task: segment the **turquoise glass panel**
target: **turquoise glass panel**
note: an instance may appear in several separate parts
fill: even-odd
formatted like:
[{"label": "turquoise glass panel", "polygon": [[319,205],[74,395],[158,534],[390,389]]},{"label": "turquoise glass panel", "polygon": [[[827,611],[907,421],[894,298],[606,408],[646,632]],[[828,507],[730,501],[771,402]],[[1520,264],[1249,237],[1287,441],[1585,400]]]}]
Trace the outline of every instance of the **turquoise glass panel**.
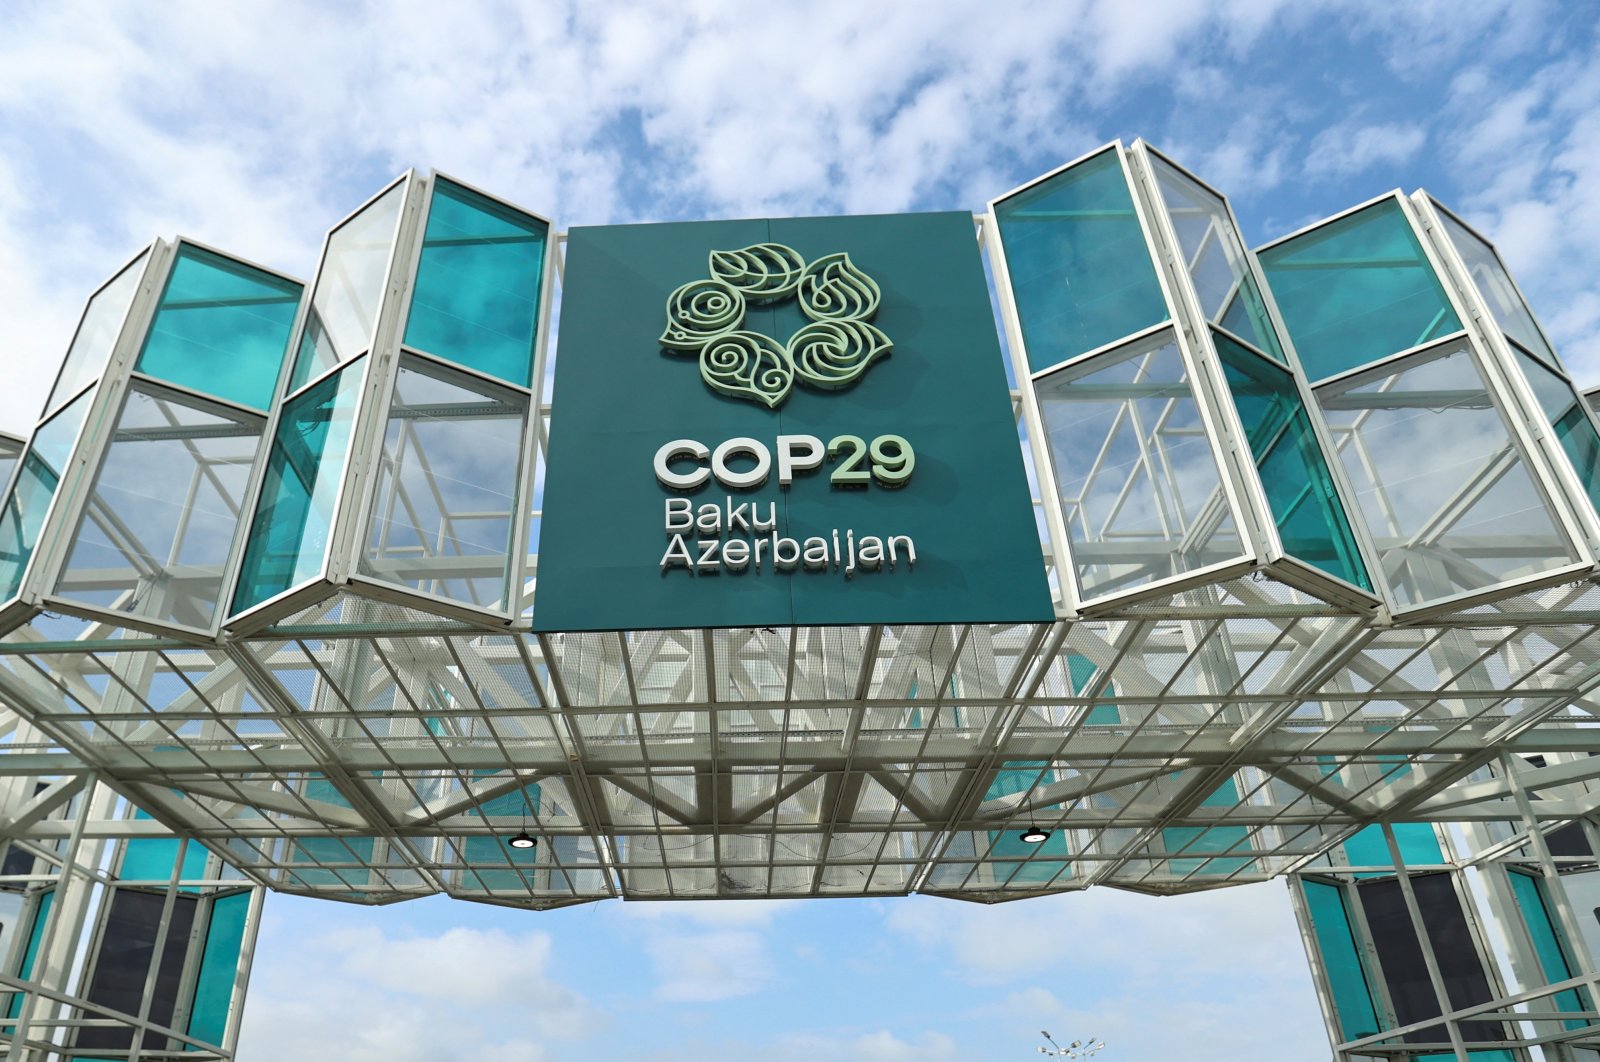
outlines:
[{"label": "turquoise glass panel", "polygon": [[1600,512],[1600,436],[1582,406],[1582,399],[1567,381],[1521,350],[1513,347],[1514,354],[1543,412],[1549,420],[1559,442],[1570,461],[1592,505]]},{"label": "turquoise glass panel", "polygon": [[[1081,694],[1099,668],[1088,658],[1075,653],[1068,653],[1066,657],[1069,671],[1069,676],[1074,692]],[[1114,702],[1092,704],[1086,720],[1087,725],[1116,725],[1121,723],[1120,711]],[[1114,697],[1116,692],[1114,684],[1108,683],[1096,695]]]},{"label": "turquoise glass panel", "polygon": [[317,576],[321,571],[363,376],[364,360],[358,360],[285,403],[269,453],[264,484],[250,528],[233,611],[240,612]]},{"label": "turquoise glass panel", "polygon": [[[32,977],[43,935],[48,923],[56,893],[53,888],[40,895],[18,973],[20,979],[27,980]],[[21,995],[13,995],[7,1016],[16,1017],[20,1011]]]},{"label": "turquoise glass panel", "polygon": [[[1247,851],[1248,828],[1241,826],[1216,826],[1212,827],[1168,827],[1163,829],[1163,842],[1167,852],[1183,850],[1186,857],[1170,859],[1171,870],[1174,875],[1227,875],[1248,869],[1254,860],[1231,855],[1225,858],[1186,858],[1198,854]],[[1229,779],[1202,802],[1204,808],[1230,808],[1238,805],[1240,799],[1235,780]]]},{"label": "turquoise glass panel", "polygon": [[1284,549],[1289,555],[1368,591],[1373,589],[1324,453],[1316,437],[1293,377],[1219,332],[1213,332],[1214,342]]},{"label": "turquoise glass panel", "polygon": [[[475,868],[475,872],[463,872],[461,887],[494,890],[526,890],[531,881],[524,875],[539,864],[539,856],[545,845],[529,849],[513,849],[507,845],[505,835],[463,837],[458,842],[464,863]],[[480,803],[479,810],[485,816],[524,823],[538,814],[541,802],[540,787],[535,783],[503,793]],[[491,769],[474,771],[474,779],[486,779],[495,774]],[[498,867],[508,869],[477,869]],[[521,872],[513,867],[527,868]]]},{"label": "turquoise glass panel", "polygon": [[530,384],[548,225],[440,178],[435,184],[404,340],[404,344],[523,387]]},{"label": "turquoise glass panel", "polygon": [[1382,1031],[1373,1002],[1370,984],[1356,943],[1342,889],[1334,884],[1303,880],[1301,884],[1325,974],[1333,1000],[1341,1041],[1349,1041]]},{"label": "turquoise glass panel", "polygon": [[236,970],[242,948],[249,909],[250,893],[242,892],[218,897],[213,902],[192,1003],[188,1028],[188,1035],[206,1043],[222,1044],[229,1012],[232,1002]]},{"label": "turquoise glass panel", "polygon": [[38,429],[22,460],[0,511],[0,601],[14,597],[18,591],[62,474],[69,459],[92,398],[92,393],[85,392]]},{"label": "turquoise glass panel", "polygon": [[1513,341],[1550,365],[1560,368],[1561,363],[1550,346],[1492,246],[1465,227],[1442,208],[1437,212],[1447,235],[1461,257],[1474,284],[1489,306],[1497,324]]},{"label": "turquoise glass panel", "polygon": [[[299,839],[293,846],[291,863],[332,864],[327,868],[318,867],[294,870],[293,876],[308,886],[332,886],[346,889],[366,883],[370,873],[365,867],[351,865],[371,863],[375,849],[375,837],[316,837]],[[301,793],[306,800],[350,808],[350,803],[332,782],[323,775],[311,774],[306,777]]]},{"label": "turquoise glass panel", "polygon": [[1461,330],[1461,325],[1398,202],[1390,198],[1260,252],[1260,261],[1303,366],[1311,381],[1323,379]]},{"label": "turquoise glass panel", "polygon": [[302,285],[185,244],[179,252],[136,367],[141,373],[265,412],[271,403],[301,296]]},{"label": "turquoise glass panel", "polygon": [[146,251],[128,265],[90,299],[46,405],[46,412],[53,410],[79,392],[100,374],[112,351],[142,277],[148,256]]},{"label": "turquoise glass panel", "polygon": [[[163,882],[170,881],[181,842],[179,838],[136,838],[125,843],[120,878],[125,880]],[[207,849],[201,844],[191,841],[185,851],[179,880],[202,880],[206,878]],[[135,809],[135,819],[150,820],[150,815],[141,809]],[[195,887],[187,887],[182,891],[200,891]]]},{"label": "turquoise glass panel", "polygon": [[[1566,980],[1575,975],[1556,934],[1541,879],[1508,867],[1507,876],[1515,901],[1524,921],[1547,985]],[[1568,990],[1553,997],[1556,1007],[1564,1012],[1589,1010],[1578,990]],[[1565,1026],[1570,1030],[1585,1027],[1584,1021],[1568,1021]]]},{"label": "turquoise glass panel", "polygon": [[1015,303],[1031,369],[1036,372],[1168,319],[1167,307],[1124,174],[1118,152],[1112,148],[1005,199],[994,206]]},{"label": "turquoise glass panel", "polygon": [[1286,361],[1240,238],[1223,200],[1162,158],[1151,155],[1151,163],[1163,201],[1203,314],[1211,324],[1218,324],[1282,363]]},{"label": "turquoise glass panel", "polygon": [[350,362],[370,349],[388,273],[388,268],[407,182],[401,181],[332,231],[316,280],[312,303],[300,340],[288,393],[292,393],[339,364]]},{"label": "turquoise glass panel", "polygon": [[[1427,823],[1403,823],[1393,823],[1392,828],[1403,860],[1409,868],[1442,864],[1445,860],[1434,826]],[[1357,831],[1344,843],[1344,852],[1349,865],[1358,866],[1393,867],[1393,861],[1381,826],[1374,824]],[[1390,877],[1393,873],[1381,871],[1369,871],[1355,874],[1356,878]]]},{"label": "turquoise glass panel", "polygon": [[[1054,829],[1045,841],[1035,844],[1022,841],[1020,829],[988,832],[991,847],[988,858],[996,863],[996,884],[1046,883],[1071,877],[1070,864],[1064,858],[1041,860],[1040,856],[1068,856],[1066,830]],[[1009,761],[999,770],[984,795],[985,801],[1027,792],[1036,785],[1050,784],[1051,776],[1045,772],[1049,765],[1046,761]],[[1006,861],[1028,860],[1019,864]]]}]

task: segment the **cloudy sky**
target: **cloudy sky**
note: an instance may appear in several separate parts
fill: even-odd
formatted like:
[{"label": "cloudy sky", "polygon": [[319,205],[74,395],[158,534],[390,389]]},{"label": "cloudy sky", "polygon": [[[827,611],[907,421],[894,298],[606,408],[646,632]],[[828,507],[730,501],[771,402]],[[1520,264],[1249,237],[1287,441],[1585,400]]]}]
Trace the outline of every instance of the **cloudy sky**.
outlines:
[{"label": "cloudy sky", "polygon": [[[1143,136],[1229,193],[1253,244],[1394,187],[1427,187],[1496,240],[1582,385],[1600,384],[1600,140],[1600,64],[1594,4],[1488,0],[1363,4],[1330,0],[1052,0],[1048,3],[677,3],[651,5],[227,4],[6,3],[0,26],[0,428],[29,431],[86,294],[150,237],[184,234],[304,277],[325,229],[405,167],[437,167],[569,224],[971,207],[1103,142]],[[945,901],[601,905],[536,916],[433,900],[372,912],[278,897],[269,902],[240,1059],[495,1060],[611,1058],[1000,1059],[1032,1055],[1037,1031],[1106,1037],[1105,1059],[1325,1058],[1327,1048],[1281,884],[1164,901],[1107,893],[983,909]]]}]

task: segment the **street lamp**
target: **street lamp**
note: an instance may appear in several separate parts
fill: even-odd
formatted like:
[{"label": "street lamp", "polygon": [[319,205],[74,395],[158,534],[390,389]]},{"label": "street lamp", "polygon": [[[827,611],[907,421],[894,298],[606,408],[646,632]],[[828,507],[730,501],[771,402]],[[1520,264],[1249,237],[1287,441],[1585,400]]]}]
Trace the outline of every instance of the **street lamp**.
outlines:
[{"label": "street lamp", "polygon": [[1104,1041],[1091,1038],[1084,1040],[1075,1040],[1064,1047],[1056,1042],[1046,1030],[1040,1033],[1050,1045],[1049,1049],[1041,1045],[1037,1049],[1040,1054],[1050,1057],[1073,1059],[1087,1058],[1096,1054],[1105,1047]]}]

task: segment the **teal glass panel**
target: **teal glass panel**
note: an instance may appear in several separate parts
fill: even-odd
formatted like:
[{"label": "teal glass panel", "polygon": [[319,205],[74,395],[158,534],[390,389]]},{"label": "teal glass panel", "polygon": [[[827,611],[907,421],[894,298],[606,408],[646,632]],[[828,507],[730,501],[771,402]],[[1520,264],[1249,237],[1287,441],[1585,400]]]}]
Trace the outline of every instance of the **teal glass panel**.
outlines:
[{"label": "teal glass panel", "polygon": [[1151,162],[1164,204],[1178,241],[1203,314],[1211,324],[1219,325],[1281,362],[1287,362],[1254,276],[1249,268],[1246,251],[1223,200],[1158,156],[1151,155]]},{"label": "teal glass panel", "polygon": [[1272,365],[1223,334],[1214,332],[1213,339],[1285,552],[1336,577],[1369,591],[1373,588],[1327,462],[1291,373]]},{"label": "teal glass panel", "polygon": [[302,291],[302,285],[186,244],[179,252],[136,367],[139,372],[194,390],[263,411],[271,404]]},{"label": "teal glass panel", "polygon": [[1334,884],[1303,880],[1301,884],[1326,979],[1332,996],[1341,1041],[1349,1041],[1382,1031],[1373,1002],[1371,986],[1356,943],[1342,889]]},{"label": "teal glass panel", "polygon": [[112,351],[142,277],[148,257],[148,250],[128,265],[90,299],[46,405],[46,412],[53,410],[77,394],[101,373]]},{"label": "teal glass panel", "polygon": [[1209,441],[1187,368],[1169,329],[1083,360],[1039,380],[1036,390],[1082,598],[1093,599],[1238,558],[1245,552],[1224,490],[1221,470]]},{"label": "teal glass panel", "polygon": [[[39,896],[27,942],[17,975],[20,979],[27,980],[33,976],[34,967],[56,894],[55,889],[50,889]],[[20,995],[13,995],[8,1012],[8,1017],[15,1017],[20,1013],[21,999]]]},{"label": "teal glass panel", "polygon": [[[1515,901],[1524,921],[1547,985],[1566,980],[1576,975],[1557,937],[1545,894],[1544,884],[1538,877],[1507,867],[1507,876]],[[1578,990],[1568,990],[1554,996],[1556,1008],[1563,1011],[1584,1011],[1590,1009]],[[1585,1027],[1584,1021],[1567,1021],[1566,1028],[1570,1030]]]},{"label": "teal glass panel", "polygon": [[331,232],[315,285],[312,303],[301,337],[289,389],[290,394],[337,365],[349,362],[370,350],[407,182],[400,182]]},{"label": "teal glass panel", "polygon": [[[370,873],[366,866],[373,859],[376,842],[374,837],[316,837],[299,839],[293,845],[291,862],[297,864],[327,864],[331,866],[295,870],[292,875],[308,886],[329,886],[346,889],[367,884]],[[332,781],[320,774],[310,774],[305,778],[301,792],[305,800],[347,808],[352,806]]]},{"label": "teal glass panel", "polygon": [[250,903],[250,893],[242,892],[218,897],[213,901],[187,1028],[190,1036],[207,1043],[220,1045],[223,1041],[229,1012],[232,1004],[236,970],[243,944]]},{"label": "teal glass panel", "polygon": [[[119,878],[134,881],[169,882],[171,878],[181,842],[178,837],[139,838],[126,841]],[[191,840],[185,851],[179,880],[192,881],[205,879],[208,850],[202,845]],[[136,809],[134,818],[148,821],[151,817],[141,809]],[[183,891],[199,891],[198,888],[185,887]]]},{"label": "teal glass panel", "polygon": [[465,377],[407,355],[400,368],[387,421],[365,551],[359,565],[363,574],[486,609],[503,609],[506,605],[520,470],[519,460],[527,406],[519,394],[470,383]]},{"label": "teal glass panel", "polygon": [[994,204],[1015,303],[1031,369],[1036,372],[1168,319],[1167,307],[1123,171],[1118,151],[1112,148]]},{"label": "teal glass panel", "polygon": [[[1069,676],[1074,692],[1081,694],[1099,668],[1088,658],[1075,653],[1068,653],[1066,657],[1069,671]],[[1120,711],[1114,702],[1092,704],[1086,720],[1087,725],[1117,725],[1121,723]],[[1116,693],[1114,684],[1108,683],[1095,695],[1113,697]]]},{"label": "teal glass panel", "polygon": [[317,576],[321,571],[363,376],[364,361],[355,362],[285,403],[269,453],[264,484],[250,528],[233,611],[240,612]]},{"label": "teal glass panel", "polygon": [[1371,575],[1383,579],[1402,608],[1513,583],[1577,563],[1577,552],[1552,509],[1464,340],[1319,389],[1315,393],[1379,561]]},{"label": "teal glass panel", "polygon": [[[1174,858],[1169,861],[1173,875],[1226,875],[1248,870],[1254,860],[1231,855],[1225,858],[1186,858],[1195,854],[1234,853],[1247,850],[1248,828],[1243,826],[1215,826],[1211,827],[1168,827],[1163,829],[1163,843],[1167,852],[1185,851],[1185,858]],[[1235,780],[1229,779],[1202,802],[1202,808],[1231,808],[1238,805],[1240,799]]]},{"label": "teal glass panel", "polygon": [[443,179],[436,180],[404,340],[404,344],[520,386],[530,384],[548,225]]},{"label": "teal glass panel", "polygon": [[1600,436],[1583,407],[1583,400],[1567,381],[1521,350],[1513,346],[1513,352],[1543,412],[1549,420],[1558,440],[1569,459],[1592,505],[1600,512]]},{"label": "teal glass panel", "polygon": [[1549,365],[1560,368],[1561,363],[1533,318],[1531,312],[1492,246],[1465,227],[1445,210],[1439,209],[1438,214],[1447,235],[1464,262],[1474,284],[1487,303],[1499,327],[1516,343]]},{"label": "teal glass panel", "polygon": [[[1437,865],[1446,862],[1435,829],[1431,824],[1402,822],[1391,825],[1401,856],[1408,868]],[[1344,853],[1350,866],[1394,867],[1393,861],[1381,826],[1375,824],[1363,828],[1351,836],[1344,844]],[[1391,877],[1393,872],[1367,871],[1354,874],[1357,879]]]},{"label": "teal glass panel", "polygon": [[22,460],[0,511],[0,602],[14,597],[18,591],[62,474],[66,467],[92,399],[92,393],[84,393],[39,428]]},{"label": "teal glass panel", "polygon": [[[1054,829],[1045,841],[1035,844],[1021,841],[1021,829],[988,832],[991,847],[988,858],[995,862],[997,885],[1043,884],[1068,878],[1071,874],[1070,863],[1063,858],[1039,858],[1043,856],[1065,857],[1069,854],[1066,830]],[[984,801],[1025,793],[1035,786],[1049,784],[1051,780],[1047,761],[1007,761],[997,773],[984,795]]]},{"label": "teal glass panel", "polygon": [[1288,331],[1310,380],[1323,379],[1458,331],[1460,323],[1398,202],[1390,198],[1262,251],[1259,257]]}]

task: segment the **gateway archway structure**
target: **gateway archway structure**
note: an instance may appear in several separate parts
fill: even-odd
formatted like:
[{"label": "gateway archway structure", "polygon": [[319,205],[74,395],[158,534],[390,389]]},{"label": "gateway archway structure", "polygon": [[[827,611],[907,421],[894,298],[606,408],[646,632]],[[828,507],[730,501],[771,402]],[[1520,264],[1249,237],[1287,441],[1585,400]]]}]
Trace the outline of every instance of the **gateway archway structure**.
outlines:
[{"label": "gateway archway structure", "polygon": [[[434,893],[535,910],[600,899],[930,895],[993,902],[1104,885],[1164,895],[1286,876],[1339,1057],[1595,1058],[1596,831],[1600,431],[1492,247],[1424,193],[1386,195],[1251,253],[1223,196],[1143,143],[1112,144],[997,199],[981,214],[757,221],[571,230],[439,174],[403,176],[331,230],[310,287],[189,241],[156,241],[92,297],[37,430],[7,444],[16,464],[0,515],[0,694],[12,709],[0,753],[8,926],[0,1039],[15,1057],[230,1057],[263,888],[373,905]],[[668,443],[755,439],[793,464],[735,496],[754,450],[727,450],[730,489],[682,496],[648,459]],[[692,499],[691,564],[675,559],[670,518]],[[694,448],[673,450],[668,472],[694,468]]]}]

